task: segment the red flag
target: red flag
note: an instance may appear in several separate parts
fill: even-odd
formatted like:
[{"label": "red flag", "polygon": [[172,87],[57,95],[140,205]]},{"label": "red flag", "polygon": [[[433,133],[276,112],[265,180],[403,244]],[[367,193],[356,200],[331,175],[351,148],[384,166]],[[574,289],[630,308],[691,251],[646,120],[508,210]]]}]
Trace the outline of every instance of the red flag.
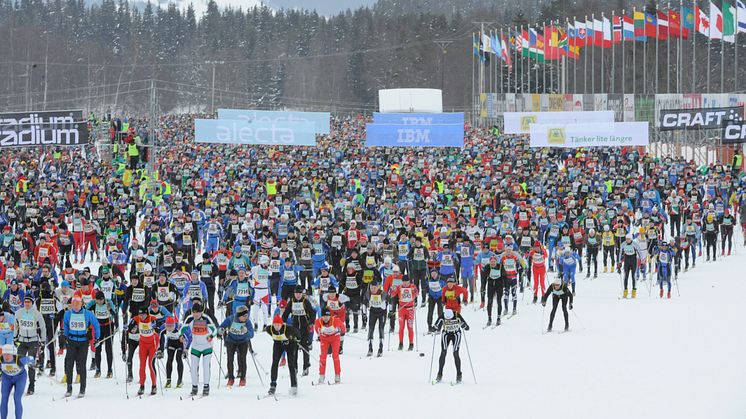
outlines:
[{"label": "red flag", "polygon": [[669,35],[669,30],[668,15],[658,9],[657,14],[658,34],[657,32],[658,39],[662,40],[666,40]]}]

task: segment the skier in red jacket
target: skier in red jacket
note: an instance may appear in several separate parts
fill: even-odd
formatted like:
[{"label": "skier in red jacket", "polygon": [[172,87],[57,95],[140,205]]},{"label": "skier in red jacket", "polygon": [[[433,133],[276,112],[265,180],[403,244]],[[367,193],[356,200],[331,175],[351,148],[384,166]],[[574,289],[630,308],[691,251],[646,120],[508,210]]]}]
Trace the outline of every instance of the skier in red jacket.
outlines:
[{"label": "skier in red jacket", "polygon": [[403,350],[404,330],[405,323],[407,328],[409,337],[409,351],[414,350],[414,332],[413,328],[415,312],[416,300],[419,292],[417,286],[411,283],[408,275],[403,275],[402,280],[402,285],[395,288],[392,294],[392,298],[398,298],[399,332],[399,350]]},{"label": "skier in red jacket", "polygon": [[321,318],[316,319],[314,323],[314,331],[319,336],[320,346],[319,373],[318,383],[322,385],[325,381],[326,362],[328,353],[331,352],[334,365],[335,375],[335,384],[340,382],[341,367],[339,359],[341,338],[347,332],[343,321],[338,317],[332,316],[328,307],[322,311]]},{"label": "skier in red jacket", "polygon": [[446,286],[443,290],[442,299],[445,304],[445,308],[451,309],[455,312],[460,313],[461,309],[461,302],[463,298],[463,305],[468,305],[468,291],[463,287],[455,283],[456,281],[454,277],[449,277]]}]

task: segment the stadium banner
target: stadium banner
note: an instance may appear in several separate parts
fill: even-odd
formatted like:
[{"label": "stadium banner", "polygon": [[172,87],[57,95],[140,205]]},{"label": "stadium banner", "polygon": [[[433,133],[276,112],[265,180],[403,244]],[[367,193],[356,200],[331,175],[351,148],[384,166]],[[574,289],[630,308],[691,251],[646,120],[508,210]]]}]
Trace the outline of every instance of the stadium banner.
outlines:
[{"label": "stadium banner", "polygon": [[18,147],[53,146],[79,146],[89,144],[90,138],[88,124],[84,117],[82,110],[64,110],[60,111],[0,113],[0,149]]},{"label": "stadium banner", "polygon": [[419,125],[403,124],[383,124],[371,123],[366,125],[366,146],[413,147],[463,147],[464,143],[464,124]]},{"label": "stadium banner", "polygon": [[401,113],[373,113],[373,122],[377,124],[424,125],[464,124],[464,113],[439,113],[423,114]]},{"label": "stadium banner", "polygon": [[282,123],[287,127],[286,123],[297,122],[313,123],[315,126],[315,133],[325,135],[330,133],[330,124],[331,116],[329,112],[304,112],[282,111],[252,110],[228,109],[218,109],[218,119],[235,120],[245,120],[251,122]]},{"label": "stadium banner", "polygon": [[593,123],[595,122],[614,123],[614,111],[589,111],[587,112],[506,112],[504,115],[504,132],[507,134],[528,134],[530,131],[530,124],[562,124]]},{"label": "stadium banner", "polygon": [[650,125],[646,122],[621,122],[591,123],[582,122],[569,124],[530,124],[530,147],[534,148],[545,147],[565,148],[596,147],[645,146],[649,145],[648,129]]},{"label": "stadium banner", "polygon": [[729,144],[746,143],[746,123],[742,122],[728,121],[723,125],[722,140],[722,144]]},{"label": "stadium banner", "polygon": [[714,108],[682,109],[664,109],[660,110],[658,125],[661,131],[666,131],[696,129],[720,129],[727,121],[740,122],[743,118],[743,107],[737,107]]},{"label": "stadium banner", "polygon": [[200,143],[230,144],[239,145],[265,145],[288,146],[316,146],[316,130],[318,126],[311,122],[283,121],[272,122],[239,120],[211,119],[195,119],[195,142]]},{"label": "stadium banner", "polygon": [[635,103],[633,94],[624,94],[623,113],[623,122],[631,122],[635,121]]}]

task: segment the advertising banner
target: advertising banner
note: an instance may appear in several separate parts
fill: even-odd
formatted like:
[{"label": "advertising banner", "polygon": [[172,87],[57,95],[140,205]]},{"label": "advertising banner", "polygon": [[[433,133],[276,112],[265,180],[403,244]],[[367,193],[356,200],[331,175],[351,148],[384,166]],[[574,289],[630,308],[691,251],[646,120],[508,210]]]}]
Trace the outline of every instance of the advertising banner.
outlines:
[{"label": "advertising banner", "polygon": [[373,113],[373,122],[377,124],[425,125],[464,124],[464,113],[439,113],[423,114],[401,113]]},{"label": "advertising banner", "polygon": [[89,144],[89,132],[87,122],[83,116],[82,110],[61,111],[27,112],[5,113],[0,114],[0,149],[16,147],[51,146],[77,146]]},{"label": "advertising banner", "polygon": [[317,134],[330,134],[330,113],[326,112],[303,112],[252,110],[230,109],[218,109],[218,119],[233,120],[243,120],[251,122],[278,123],[282,123],[287,127],[286,123],[297,122],[305,122],[315,124],[314,132]]},{"label": "advertising banner", "polygon": [[723,126],[722,141],[723,144],[729,144],[742,143],[746,142],[746,123],[740,122],[728,122]]},{"label": "advertising banner", "polygon": [[310,122],[281,122],[271,122],[239,120],[211,119],[195,119],[195,143],[209,143],[243,145],[266,145],[289,146],[316,146],[316,125]]},{"label": "advertising banner", "polygon": [[614,113],[611,111],[591,111],[587,112],[506,112],[504,116],[504,132],[507,134],[526,134],[530,132],[530,124],[570,124],[583,123],[606,122],[614,122]]},{"label": "advertising banner", "polygon": [[635,103],[633,94],[624,94],[624,98],[623,107],[624,116],[623,121],[627,122],[631,122],[635,121]]},{"label": "advertising banner", "polygon": [[726,108],[710,108],[688,109],[661,109],[658,124],[661,131],[666,131],[696,129],[719,129],[723,127],[724,123],[728,121],[738,122],[742,121],[743,107],[728,107]]},{"label": "advertising banner", "polygon": [[373,123],[366,125],[366,146],[411,147],[463,147],[464,143],[464,124],[421,125],[399,124],[381,124]]},{"label": "advertising banner", "polygon": [[648,146],[649,142],[648,131],[649,126],[648,122],[584,123],[577,124],[532,124],[530,128],[530,144],[531,148],[542,147],[571,148],[590,147]]}]

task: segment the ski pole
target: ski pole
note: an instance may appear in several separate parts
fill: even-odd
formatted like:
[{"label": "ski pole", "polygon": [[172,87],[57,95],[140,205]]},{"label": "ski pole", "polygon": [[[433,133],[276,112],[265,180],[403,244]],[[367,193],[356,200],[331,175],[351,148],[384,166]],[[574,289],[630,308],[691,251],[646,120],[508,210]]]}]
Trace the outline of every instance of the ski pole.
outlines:
[{"label": "ski pole", "polygon": [[[265,370],[260,361],[259,362],[257,359],[256,364],[264,375],[269,375],[267,371]],[[256,352],[252,350],[252,357],[258,357],[257,353]],[[310,355],[309,356],[310,358]]]},{"label": "ski pole", "polygon": [[419,345],[418,347],[419,339],[418,329],[417,325],[416,304],[415,305],[412,309],[413,313],[413,317],[415,332],[415,340],[416,350],[419,355]]},{"label": "ski pole", "polygon": [[466,338],[466,333],[463,333],[464,337],[464,341],[467,351],[467,355],[469,359],[470,367],[471,368],[475,384],[477,384],[477,382],[474,369],[473,366],[472,360],[470,354],[468,343],[468,341]]},{"label": "ski pole", "polygon": [[159,384],[162,397],[164,394],[162,380],[162,376],[165,372],[165,368],[163,368],[161,360],[157,358],[156,360],[157,360],[156,364],[158,369],[158,376]]},{"label": "ski pole", "polygon": [[432,372],[434,360],[434,351],[435,347],[436,337],[439,334],[434,333],[433,336],[433,340],[431,356],[430,371],[429,370],[428,382],[432,382]]},{"label": "ski pole", "polygon": [[219,380],[218,383],[218,389],[220,389],[221,381],[225,378],[225,374],[223,370],[221,362],[222,354],[223,339],[220,339],[220,343],[219,348],[218,357],[216,360],[219,366],[219,370],[221,375]]},{"label": "ski pole", "polygon": [[680,297],[680,292],[679,288],[678,281],[677,277],[674,277],[674,284],[675,282],[678,297]]},{"label": "ski pole", "polygon": [[578,321],[583,329],[583,330],[587,330],[583,323],[580,319],[580,317],[576,314],[574,310],[570,310]]},{"label": "ski pole", "polygon": [[259,379],[260,379],[260,383],[264,386],[262,375],[259,371],[258,365],[254,355],[254,351],[250,351],[250,354],[254,365]]},{"label": "ski pole", "polygon": [[540,331],[543,335],[544,331],[544,323],[545,313],[546,307],[545,302],[542,302],[542,314],[540,327]]}]

